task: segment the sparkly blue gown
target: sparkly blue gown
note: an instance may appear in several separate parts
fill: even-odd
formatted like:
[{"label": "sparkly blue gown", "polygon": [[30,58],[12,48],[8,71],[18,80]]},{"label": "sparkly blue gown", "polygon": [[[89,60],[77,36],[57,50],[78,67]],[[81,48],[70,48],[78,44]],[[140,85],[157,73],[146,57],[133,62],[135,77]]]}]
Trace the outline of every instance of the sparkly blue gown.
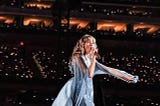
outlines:
[{"label": "sparkly blue gown", "polygon": [[[69,80],[66,83],[62,88],[52,104],[52,106],[96,106],[94,105],[93,96],[93,82],[92,78],[89,78],[88,75],[88,68],[90,64],[90,59],[85,57],[81,55],[77,55],[72,59],[71,68],[71,69],[74,75],[74,77],[73,77]],[[95,72],[94,70],[94,75],[99,74],[109,74],[114,76],[125,81],[127,80],[121,78],[117,76],[116,76],[103,66],[97,61],[96,60]],[[118,70],[119,69],[114,69],[117,71],[121,73],[125,76],[132,76],[133,78],[133,75],[130,74],[124,71]],[[136,83],[138,79],[138,76],[134,76],[134,77],[134,80],[129,82],[131,83]]]}]

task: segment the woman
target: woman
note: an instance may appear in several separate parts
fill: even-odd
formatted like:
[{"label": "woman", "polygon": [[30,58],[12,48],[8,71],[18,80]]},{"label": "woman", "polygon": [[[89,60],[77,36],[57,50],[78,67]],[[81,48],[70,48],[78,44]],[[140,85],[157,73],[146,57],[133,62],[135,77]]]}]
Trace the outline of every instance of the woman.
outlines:
[{"label": "woman", "polygon": [[129,83],[136,83],[138,80],[138,76],[134,76],[124,71],[108,67],[100,63],[95,59],[98,58],[99,58],[98,49],[97,50],[96,40],[93,36],[85,34],[79,41],[78,41],[73,51],[72,56],[70,62],[70,68],[74,75],[63,87],[59,93],[57,97],[54,101],[52,105],[53,106],[94,106],[93,97],[93,83],[92,79],[94,75],[99,74],[108,74],[112,75]]}]

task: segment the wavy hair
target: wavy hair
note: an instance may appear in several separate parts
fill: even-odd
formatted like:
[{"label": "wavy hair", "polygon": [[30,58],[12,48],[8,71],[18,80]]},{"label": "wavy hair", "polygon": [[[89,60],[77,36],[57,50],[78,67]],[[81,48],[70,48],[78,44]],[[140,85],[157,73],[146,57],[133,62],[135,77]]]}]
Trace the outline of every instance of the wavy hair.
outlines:
[{"label": "wavy hair", "polygon": [[73,72],[71,68],[71,64],[74,57],[75,58],[76,56],[77,60],[76,58],[77,62],[78,60],[77,61],[78,57],[77,59],[77,56],[84,55],[85,55],[85,51],[84,44],[90,40],[92,40],[93,38],[95,45],[95,47],[97,47],[96,40],[94,37],[88,34],[83,35],[80,39],[79,39],[74,48],[73,51],[72,55],[69,61],[69,65],[68,63],[69,67],[69,69],[72,73],[73,75]]},{"label": "wavy hair", "polygon": [[88,34],[86,34],[80,38],[74,48],[73,51],[71,58],[77,54],[82,55],[86,54],[85,53],[85,51],[84,44],[91,39],[94,40],[95,45],[97,48],[96,39],[94,37]]}]

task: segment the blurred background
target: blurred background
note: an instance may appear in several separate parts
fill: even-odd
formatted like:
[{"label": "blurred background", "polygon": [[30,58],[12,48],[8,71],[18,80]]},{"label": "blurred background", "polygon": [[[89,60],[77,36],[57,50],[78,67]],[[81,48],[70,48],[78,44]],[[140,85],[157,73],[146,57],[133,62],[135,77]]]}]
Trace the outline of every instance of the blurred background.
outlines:
[{"label": "blurred background", "polygon": [[160,83],[160,22],[160,0],[1,0],[0,3],[0,106],[51,106],[51,105],[64,83],[73,76],[68,68],[68,63],[74,46],[79,38],[85,34],[91,34],[96,38],[101,57],[98,61],[110,67],[117,68],[139,76],[139,82],[135,84],[129,84],[108,75],[98,75],[94,77],[94,100],[96,106],[160,106],[160,93],[159,89]]}]

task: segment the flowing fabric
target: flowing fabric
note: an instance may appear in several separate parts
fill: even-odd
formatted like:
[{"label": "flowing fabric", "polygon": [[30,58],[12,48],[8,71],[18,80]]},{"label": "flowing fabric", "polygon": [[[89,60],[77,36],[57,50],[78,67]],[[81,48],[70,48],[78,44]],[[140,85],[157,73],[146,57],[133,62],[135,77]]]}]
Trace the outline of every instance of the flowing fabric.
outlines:
[{"label": "flowing fabric", "polygon": [[[71,69],[74,75],[71,79],[66,82],[66,83],[62,88],[52,104],[52,106],[96,106],[94,105],[93,96],[93,79],[88,77],[88,70],[90,63],[90,59],[80,55],[76,55],[72,60],[71,67]],[[106,67],[105,67],[97,61],[96,60],[95,72],[94,70],[94,75],[101,74],[109,74],[114,76],[127,82],[129,82],[125,79],[121,78],[120,77],[115,75],[115,74],[109,70],[114,68]],[[134,77],[134,79],[129,83],[136,83],[138,79],[138,76],[134,76],[124,71],[123,71],[116,69],[115,70],[125,76]]]}]

